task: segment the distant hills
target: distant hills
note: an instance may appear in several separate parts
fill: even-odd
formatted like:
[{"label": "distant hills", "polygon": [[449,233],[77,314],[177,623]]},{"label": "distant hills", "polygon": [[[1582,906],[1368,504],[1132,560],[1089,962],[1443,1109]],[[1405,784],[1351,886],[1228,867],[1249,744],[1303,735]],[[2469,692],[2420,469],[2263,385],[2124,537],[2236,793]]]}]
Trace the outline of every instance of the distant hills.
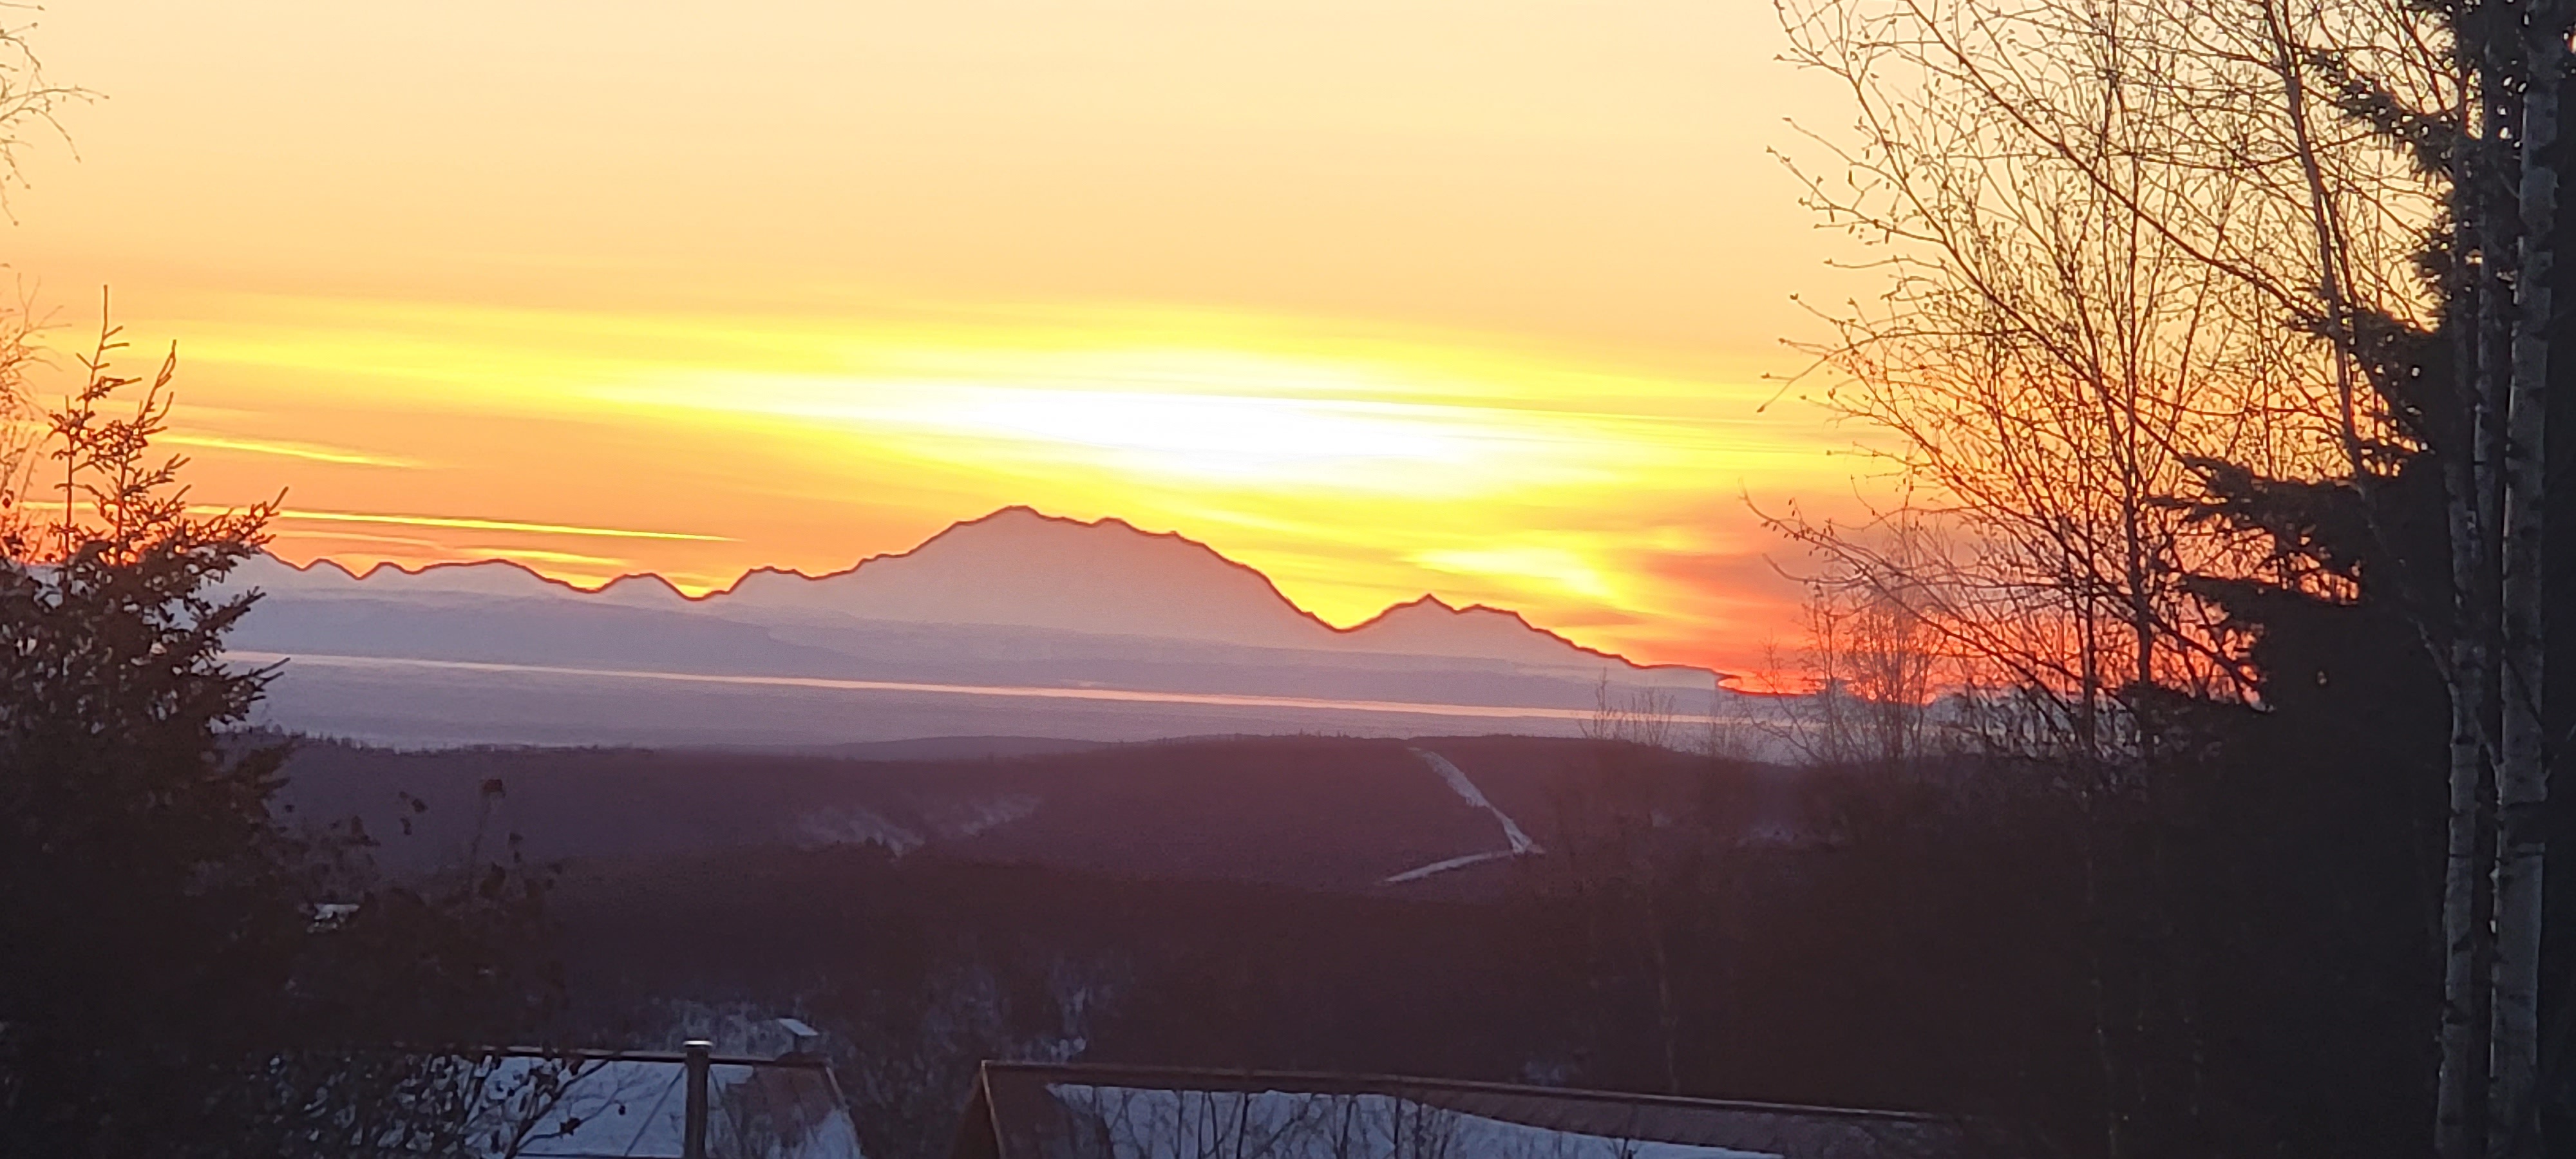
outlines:
[{"label": "distant hills", "polygon": [[[307,743],[287,764],[287,799],[303,817],[361,817],[385,864],[409,870],[457,864],[480,835],[518,834],[530,859],[639,863],[768,849],[866,846],[968,862],[1038,866],[1142,879],[1227,881],[1406,896],[1484,896],[1503,885],[1513,857],[1543,857],[1567,840],[1568,803],[1594,784],[1604,760],[1615,760],[1626,779],[1616,807],[1684,819],[1716,806],[1730,814],[1731,841],[1793,821],[1772,777],[1748,768],[1711,783],[1703,765],[1682,754],[1623,749],[1609,754],[1581,741],[1533,737],[1447,737],[1412,740],[1264,737],[1179,741],[977,756],[879,746],[828,755],[624,750],[398,753],[350,745]],[[481,787],[498,779],[504,794],[487,798]]]},{"label": "distant hills", "polygon": [[1608,685],[1614,696],[1661,695],[1692,713],[1707,710],[1718,676],[1705,668],[1643,666],[1574,644],[1501,609],[1453,607],[1427,595],[1342,630],[1295,606],[1262,573],[1177,534],[1144,532],[1116,518],[1084,523],[1014,506],[952,526],[915,548],[820,577],[766,568],[694,600],[655,576],[631,576],[587,592],[502,560],[352,573],[326,560],[302,569],[261,556],[228,581],[266,594],[232,640],[245,655],[293,657],[270,699],[273,725],[396,743],[602,743],[841,744],[960,733],[1124,740],[1225,731],[1382,731],[1408,715],[1504,722],[1493,731],[1566,732]]}]

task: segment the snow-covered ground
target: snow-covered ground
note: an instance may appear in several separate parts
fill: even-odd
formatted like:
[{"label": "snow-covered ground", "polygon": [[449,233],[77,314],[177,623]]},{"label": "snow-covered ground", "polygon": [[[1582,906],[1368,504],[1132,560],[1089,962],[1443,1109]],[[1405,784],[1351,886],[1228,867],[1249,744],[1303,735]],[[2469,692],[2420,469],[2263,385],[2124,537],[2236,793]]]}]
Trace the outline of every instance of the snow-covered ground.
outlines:
[{"label": "snow-covered ground", "polygon": [[[567,1060],[511,1058],[501,1060],[487,1076],[471,1142],[493,1159],[596,1159],[600,1157],[674,1157],[681,1154],[685,1115],[684,1067],[676,1062],[630,1059]],[[719,1065],[709,1067],[709,1153],[753,1159],[865,1159],[844,1102],[821,1070],[811,1067]]]},{"label": "snow-covered ground", "polygon": [[1411,747],[1410,752],[1422,760],[1468,805],[1492,816],[1499,824],[1506,848],[1453,857],[1383,878],[1384,884],[1397,884],[1420,880],[1445,872],[1487,862],[1543,852],[1514,820],[1491,802],[1460,768],[1445,757],[1425,749]]},{"label": "snow-covered ground", "polygon": [[1423,749],[1408,750],[1424,761],[1467,803],[1492,815],[1499,823],[1511,854],[1516,856],[1540,851],[1537,846],[1514,820],[1493,804],[1454,763],[1439,754]]}]

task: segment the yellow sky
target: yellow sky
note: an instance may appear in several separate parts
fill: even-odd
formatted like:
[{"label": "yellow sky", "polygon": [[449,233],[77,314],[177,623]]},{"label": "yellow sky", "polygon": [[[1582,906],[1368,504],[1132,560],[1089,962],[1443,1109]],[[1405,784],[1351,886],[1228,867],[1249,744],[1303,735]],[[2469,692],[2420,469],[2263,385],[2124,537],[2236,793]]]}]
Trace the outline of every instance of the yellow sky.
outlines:
[{"label": "yellow sky", "polygon": [[1831,123],[1830,93],[1771,60],[1778,38],[1763,0],[1444,3],[1342,0],[392,2],[60,0],[32,33],[54,74],[108,95],[66,117],[79,151],[37,147],[11,203],[8,262],[75,332],[107,282],[135,339],[181,344],[179,431],[205,500],[288,494],[280,554],[408,562],[503,555],[576,580],[649,569],[701,588],[761,564],[832,570],[1009,503],[1184,532],[1271,574],[1294,600],[1341,624],[1422,593],[1513,607],[1582,641],[1644,658],[1749,667],[1763,642],[1794,635],[1765,555],[1787,559],[1742,501],[1848,494],[1848,438],[1762,377],[1803,365],[1778,339],[1819,333],[1788,296],[1850,293],[1767,148],[1797,143],[1782,117]]}]

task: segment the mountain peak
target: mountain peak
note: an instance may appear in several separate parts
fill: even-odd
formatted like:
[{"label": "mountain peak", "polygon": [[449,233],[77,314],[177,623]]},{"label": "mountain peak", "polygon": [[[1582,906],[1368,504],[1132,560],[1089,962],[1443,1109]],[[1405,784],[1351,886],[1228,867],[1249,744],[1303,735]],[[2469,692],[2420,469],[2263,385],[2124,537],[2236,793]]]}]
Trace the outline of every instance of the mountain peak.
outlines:
[{"label": "mountain peak", "polygon": [[683,605],[692,598],[658,573],[646,572],[617,576],[589,594],[623,605],[653,607]]},{"label": "mountain peak", "polygon": [[1579,645],[1557,634],[1534,626],[1517,612],[1481,604],[1454,606],[1430,593],[1396,605],[1346,631],[1370,650],[1429,655],[1466,656],[1560,666],[1576,660],[1606,661],[1635,666],[1623,658]]},{"label": "mountain peak", "polygon": [[547,577],[522,564],[504,559],[438,562],[410,569],[386,560],[359,571],[330,558],[319,558],[301,566],[265,553],[247,560],[227,580],[227,586],[254,586],[273,592],[347,592],[360,583],[377,592],[430,593],[484,596],[533,596],[584,591],[574,585]]},{"label": "mountain peak", "polygon": [[[1382,622],[1392,618],[1413,619],[1459,614],[1467,609],[1446,602],[1435,594],[1426,593],[1414,599],[1391,605],[1367,622]],[[1476,608],[1482,605],[1469,605]]]},{"label": "mountain peak", "polygon": [[1116,517],[1085,522],[1016,505],[950,526],[907,552],[870,558],[843,572],[816,577],[771,569],[750,573],[719,598],[733,608],[798,609],[885,621],[1001,625],[1282,647],[1317,647],[1329,642],[1331,628],[1294,605],[1262,574],[1176,532],[1148,532]]},{"label": "mountain peak", "polygon": [[923,625],[983,625],[1265,648],[1476,659],[1547,668],[1640,667],[1532,625],[1516,612],[1479,604],[1453,605],[1431,593],[1394,605],[1353,628],[1337,629],[1293,603],[1266,575],[1176,531],[1148,531],[1118,517],[1078,520],[1015,504],[948,526],[909,550],[871,557],[840,571],[816,575],[771,566],[748,571],[727,588],[692,598],[655,573],[622,576],[593,590],[550,578],[514,561],[449,562],[408,569],[384,562],[357,574],[327,558],[299,567],[265,555],[243,567],[231,584],[296,594],[527,598],[574,597],[645,609],[703,608],[721,618],[771,622],[867,621]]}]

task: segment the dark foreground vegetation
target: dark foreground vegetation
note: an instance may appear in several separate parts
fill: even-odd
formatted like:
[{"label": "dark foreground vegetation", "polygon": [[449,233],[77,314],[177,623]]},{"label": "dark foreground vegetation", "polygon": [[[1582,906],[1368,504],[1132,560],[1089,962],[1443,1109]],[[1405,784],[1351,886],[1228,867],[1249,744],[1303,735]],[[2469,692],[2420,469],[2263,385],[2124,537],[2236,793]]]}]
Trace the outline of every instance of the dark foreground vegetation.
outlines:
[{"label": "dark foreground vegetation", "polygon": [[[973,1064],[986,1057],[1416,1074],[1983,1115],[2062,1155],[2103,1155],[2113,1115],[2154,1154],[2420,1154],[2430,1114],[2439,834],[2424,826],[2440,790],[2440,733],[2396,713],[2354,711],[2338,697],[2383,695],[2358,674],[2305,708],[2211,719],[2193,756],[2164,767],[2151,792],[2113,791],[2055,768],[1961,757],[1795,770],[1710,760],[1618,742],[1498,738],[1428,739],[1527,825],[1546,853],[1397,886],[1380,882],[1389,867],[1494,842],[1399,742],[1297,738],[1188,742],[993,761],[905,764],[730,755],[552,751],[389,754],[321,745],[290,768],[388,787],[389,768],[424,788],[505,772],[508,801],[600,801],[624,847],[589,843],[552,891],[570,1002],[551,1034],[596,1045],[651,1045],[789,1011],[824,1029],[872,1156],[943,1155]],[[1028,814],[949,842],[820,841],[797,818],[848,806],[938,808],[1033,786],[1046,790]],[[512,816],[528,847],[547,848],[582,810],[529,807]],[[2278,747],[2311,727],[2301,710],[2339,721],[2337,747]],[[694,821],[719,834],[680,844],[666,834]]]},{"label": "dark foreground vegetation", "polygon": [[[2576,1115],[2576,858],[2545,856],[2576,799],[2549,778],[2576,732],[2576,393],[2560,202],[2576,3],[1795,1],[1784,6],[1793,57],[1849,87],[1864,127],[1810,195],[1893,279],[1817,351],[1847,382],[1828,402],[1881,434],[1909,501],[1860,526],[1777,520],[1822,558],[1814,766],[1794,773],[1623,743],[1435,742],[1536,827],[1544,852],[1391,883],[1416,858],[1470,854],[1478,820],[1389,742],[1216,742],[974,766],[789,766],[613,753],[387,757],[319,744],[288,795],[274,739],[239,734],[264,680],[221,655],[245,604],[209,586],[261,545],[266,508],[208,517],[148,452],[167,385],[113,374],[105,329],[74,397],[49,415],[27,403],[25,330],[0,339],[0,1001],[0,1145],[40,1156],[455,1154],[491,1093],[488,1043],[642,1045],[789,1010],[829,1030],[878,1159],[939,1154],[973,1059],[996,1056],[1417,1072],[1975,1114],[2068,1157],[2330,1154],[2513,1159],[2568,1152]],[[43,115],[43,89],[0,100],[0,126]],[[760,799],[793,803],[792,826],[745,814]]]}]

